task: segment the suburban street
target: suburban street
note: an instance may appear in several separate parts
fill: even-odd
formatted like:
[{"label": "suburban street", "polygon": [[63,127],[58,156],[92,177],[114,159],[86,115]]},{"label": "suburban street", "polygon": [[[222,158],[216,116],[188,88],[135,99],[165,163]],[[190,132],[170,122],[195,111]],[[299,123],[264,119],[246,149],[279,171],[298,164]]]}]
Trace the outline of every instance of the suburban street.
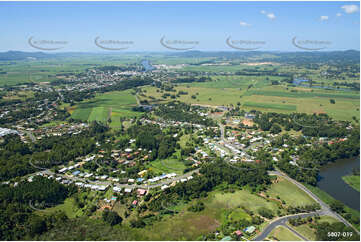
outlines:
[{"label": "suburban street", "polygon": [[[317,211],[313,212],[306,213],[302,213],[280,217],[273,220],[267,225],[261,233],[256,236],[253,240],[257,241],[261,241],[267,238],[267,237],[271,232],[274,229],[278,226],[284,226],[292,232],[303,240],[308,240],[292,228],[286,224],[289,219],[297,218],[299,217],[303,218],[317,215],[320,216],[324,215],[333,217],[348,226],[352,228],[359,234],[359,231],[351,224],[341,216],[335,212],[331,210],[329,206],[320,199],[302,184],[291,178],[286,174],[279,170],[274,171],[268,171],[268,175],[275,175],[284,178],[291,182],[295,185],[300,189],[306,193],[320,205],[321,209]],[[124,184],[116,183],[109,181],[90,181],[84,178],[76,177],[63,174],[58,174],[53,172],[49,169],[40,168],[36,166],[31,163],[36,168],[42,169],[41,173],[48,175],[53,175],[74,182],[81,182],[95,185],[116,186],[124,189],[127,188],[135,189],[139,188],[146,189],[150,189],[163,186],[164,185],[168,185],[174,182],[180,181],[181,179],[185,179],[195,173],[199,173],[199,168],[188,172],[182,175],[167,179],[155,184]],[[224,126],[221,124],[219,124],[221,132],[221,139],[225,144],[229,144],[226,140],[224,136]],[[39,173],[39,172],[31,174],[34,175]],[[228,149],[230,152],[234,152],[232,150]]]},{"label": "suburban street", "polygon": [[[123,188],[130,188],[134,189],[138,188],[149,189],[163,186],[164,185],[168,185],[174,182],[180,181],[181,179],[185,179],[193,174],[198,172],[200,168],[193,170],[183,174],[183,175],[178,176],[171,178],[169,178],[161,182],[154,184],[139,184],[141,185],[135,184],[124,184],[116,183],[108,181],[93,181],[87,182],[87,179],[78,177],[73,177],[62,174],[57,174],[48,169],[44,170],[41,171],[41,173],[45,174],[49,176],[51,175],[61,177],[64,179],[68,180],[72,180],[74,182],[80,182],[87,183],[95,185],[112,185]],[[36,172],[37,173],[29,174],[31,175],[35,175],[40,172]]]},{"label": "suburban street", "polygon": [[[320,199],[308,189],[303,185],[290,177],[284,173],[278,170],[274,171],[268,171],[269,175],[274,175],[282,177],[287,180],[291,182],[306,193],[319,204],[320,204],[321,208],[320,210],[316,212],[304,213],[293,215],[286,216],[278,218],[270,222],[260,234],[253,239],[259,241],[264,240],[269,234],[272,230],[278,226],[285,226],[298,236],[306,240],[303,236],[298,233],[293,229],[286,225],[286,222],[290,219],[299,217],[306,217],[320,215],[325,215],[330,216],[335,218],[346,225],[352,228],[359,234],[359,232],[354,226],[341,216],[335,212],[331,210],[329,206]],[[227,141],[225,140],[224,133],[225,133],[223,124],[219,124],[221,132],[221,138],[226,145]]]}]

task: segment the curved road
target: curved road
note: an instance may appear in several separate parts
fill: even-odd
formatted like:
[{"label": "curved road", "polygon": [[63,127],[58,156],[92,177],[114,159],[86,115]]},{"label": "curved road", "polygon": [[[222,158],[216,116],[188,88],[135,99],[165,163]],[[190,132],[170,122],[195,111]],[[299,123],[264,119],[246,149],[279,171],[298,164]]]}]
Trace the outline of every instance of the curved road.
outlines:
[{"label": "curved road", "polygon": [[321,215],[320,213],[314,212],[312,213],[304,213],[292,215],[285,216],[274,220],[256,237],[252,240],[258,241],[262,241],[266,239],[266,238],[272,230],[278,226],[283,226],[288,228],[289,229],[298,236],[302,238],[304,240],[308,240],[305,238],[296,231],[288,226],[286,223],[289,219],[292,219],[300,217],[303,218],[312,216]]},{"label": "curved road", "polygon": [[[305,217],[313,216],[318,215],[325,215],[333,217],[345,224],[345,225],[354,229],[359,236],[360,233],[354,226],[341,216],[337,213],[331,210],[329,206],[320,199],[303,185],[290,177],[284,173],[278,170],[274,171],[268,171],[269,175],[275,175],[280,176],[286,179],[291,182],[295,185],[302,190],[318,203],[321,207],[321,209],[315,212],[297,214],[295,215],[290,215],[278,218],[273,221],[271,221],[269,225],[258,235],[253,239],[257,241],[264,240],[273,229],[278,226],[284,226],[291,230],[294,233],[300,237],[306,240],[303,236],[298,233],[293,229],[286,225],[286,222],[290,219],[300,217],[304,218]],[[221,131],[221,138],[226,144],[227,142],[224,137],[224,126],[221,124],[219,124]]]},{"label": "curved road", "polygon": [[327,215],[335,218],[346,225],[352,228],[359,234],[359,232],[354,226],[341,216],[337,213],[331,210],[331,208],[314,194],[303,185],[295,180],[291,178],[284,173],[280,171],[272,171],[268,173],[271,175],[275,175],[280,176],[288,180],[294,184],[299,188],[309,195],[312,198],[319,204],[320,204],[321,208],[320,212],[324,213],[321,215]]}]

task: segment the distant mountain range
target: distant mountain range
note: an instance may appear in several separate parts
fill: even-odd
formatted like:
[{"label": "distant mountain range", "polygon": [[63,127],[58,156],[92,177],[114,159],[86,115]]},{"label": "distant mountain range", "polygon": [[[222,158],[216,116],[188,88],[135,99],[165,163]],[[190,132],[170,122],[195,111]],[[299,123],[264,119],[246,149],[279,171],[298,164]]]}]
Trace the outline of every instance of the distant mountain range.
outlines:
[{"label": "distant mountain range", "polygon": [[[344,51],[312,51],[288,52],[266,51],[196,51],[174,52],[142,52],[150,56],[154,53],[170,56],[189,57],[191,58],[210,57],[233,59],[241,59],[255,58],[259,61],[276,61],[282,63],[302,63],[331,62],[338,63],[342,62],[347,63],[360,63],[360,51],[354,50],[348,50]],[[110,56],[126,54],[141,54],[141,52],[98,53],[84,52],[70,52],[54,53],[34,52],[12,51],[5,52],[0,52],[0,61],[10,61],[53,58],[62,57],[74,57],[104,55]]]}]

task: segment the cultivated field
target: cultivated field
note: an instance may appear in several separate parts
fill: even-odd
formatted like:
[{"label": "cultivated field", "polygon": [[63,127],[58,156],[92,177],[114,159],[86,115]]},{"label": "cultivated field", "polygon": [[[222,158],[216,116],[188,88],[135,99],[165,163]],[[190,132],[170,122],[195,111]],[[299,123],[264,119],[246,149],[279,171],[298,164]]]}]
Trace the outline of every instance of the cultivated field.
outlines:
[{"label": "cultivated field", "polygon": [[[186,103],[216,106],[225,106],[241,104],[240,108],[244,109],[248,111],[253,109],[263,111],[289,113],[295,112],[314,113],[326,113],[335,119],[342,120],[352,120],[353,116],[358,117],[360,114],[359,92],[353,91],[315,89],[282,85],[271,85],[271,80],[278,80],[274,77],[270,77],[268,81],[265,77],[229,76],[214,76],[212,82],[191,83],[177,84],[175,88],[176,92],[168,92],[170,95],[175,94],[180,91],[187,92],[187,95],[181,95],[175,99]],[[155,101],[148,97],[153,97],[163,102],[175,100],[169,97],[165,98],[161,97],[166,92],[151,86],[141,88],[146,91],[146,97],[140,97],[141,100],[147,100],[151,103]],[[335,99],[335,104],[330,103],[330,99]]]},{"label": "cultivated field", "polygon": [[102,94],[97,95],[95,98],[79,103],[74,107],[71,107],[71,112],[72,118],[76,119],[92,121],[96,120],[104,123],[111,119],[110,126],[115,128],[120,126],[120,117],[133,117],[138,116],[142,113],[138,112],[132,111],[132,107],[135,107],[137,104],[135,96],[131,94],[130,90],[126,91],[119,91]]}]

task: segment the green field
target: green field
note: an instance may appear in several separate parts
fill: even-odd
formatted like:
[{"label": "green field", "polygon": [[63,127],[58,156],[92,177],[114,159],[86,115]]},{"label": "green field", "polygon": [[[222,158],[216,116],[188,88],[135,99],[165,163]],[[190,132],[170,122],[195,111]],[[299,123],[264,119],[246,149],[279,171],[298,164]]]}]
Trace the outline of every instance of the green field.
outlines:
[{"label": "green field", "polygon": [[49,208],[39,211],[35,212],[39,214],[39,215],[44,214],[49,214],[53,213],[57,211],[62,211],[70,218],[74,218],[78,216],[83,216],[84,214],[81,209],[77,208],[76,206],[73,198],[67,198],[64,202],[63,204],[58,205],[54,207]]},{"label": "green field", "polygon": [[245,190],[240,190],[233,193],[216,193],[214,194],[214,198],[212,202],[212,206],[215,208],[220,207],[225,207],[231,209],[239,207],[237,206],[242,206],[256,213],[257,213],[258,209],[262,208],[263,207],[267,208],[273,211],[277,211],[278,208],[276,204],[272,202],[268,202],[264,199],[256,195],[252,194]]},{"label": "green field", "polygon": [[[207,105],[214,106],[224,106],[241,104],[240,108],[248,111],[254,109],[262,111],[288,113],[294,112],[313,113],[327,113],[332,117],[339,120],[352,120],[353,116],[359,117],[360,113],[359,108],[360,92],[352,91],[313,89],[302,87],[288,87],[284,85],[271,85],[271,80],[279,80],[275,77],[270,77],[266,81],[266,77],[250,76],[211,76],[213,81],[208,82],[180,83],[174,88],[176,92],[181,91],[187,92],[187,95],[182,95],[176,99],[186,103]],[[153,101],[150,96],[162,101],[163,102],[174,100],[169,97],[165,99],[162,98],[163,93],[155,87],[148,86],[141,88],[146,91],[146,97],[141,97],[141,99],[156,103],[160,101]],[[330,99],[334,99],[337,103],[331,104]],[[169,94],[177,94],[172,92]]]},{"label": "green field", "polygon": [[294,105],[277,104],[265,103],[247,102],[246,102],[245,101],[244,106],[247,107],[267,109],[275,109],[291,111],[296,111],[296,106]]},{"label": "green field", "polygon": [[87,69],[101,66],[133,63],[140,62],[142,57],[131,55],[114,55],[105,56],[88,54],[90,55],[63,57],[49,58],[45,60],[33,60],[11,61],[4,61],[0,62],[0,68],[1,72],[6,72],[6,74],[0,74],[0,87],[6,85],[15,85],[20,83],[37,82],[49,82],[61,79],[64,79],[65,74],[70,74],[68,73],[77,74],[82,73]]},{"label": "green field", "polygon": [[349,185],[356,190],[360,192],[360,176],[352,175],[348,176],[343,176],[342,179]]},{"label": "green field", "polygon": [[279,196],[281,200],[284,200],[288,206],[301,206],[315,204],[316,202],[309,196],[303,191],[287,180],[282,180],[277,183],[272,184],[270,188],[266,193],[271,196],[269,197],[275,198]]},{"label": "green field", "polygon": [[205,210],[196,213],[187,211],[186,208],[190,206],[190,204],[184,207],[182,211],[173,216],[170,216],[159,222],[157,222],[150,226],[147,226],[143,229],[136,229],[137,232],[143,234],[147,240],[197,240],[200,236],[216,230],[224,222],[230,219],[237,220],[241,218],[249,219],[249,215],[244,212],[239,206],[244,206],[256,213],[257,209],[261,207],[266,207],[276,209],[276,205],[265,200],[244,190],[239,190],[232,193],[224,193],[220,191],[214,191],[209,193],[208,197],[200,199],[205,205]]},{"label": "green field", "polygon": [[243,219],[250,221],[252,220],[252,217],[245,212],[244,213],[243,209],[237,208],[239,209],[235,209],[228,215],[228,219],[231,221],[235,221]]},{"label": "green field", "polygon": [[[316,240],[316,233],[315,229],[311,228],[310,224],[304,224],[297,226],[292,226],[292,225],[288,223],[288,226],[292,227],[295,230],[309,240],[314,241]],[[325,222],[332,223],[338,222],[339,221],[334,218],[329,216],[321,216],[317,223],[321,223]]]},{"label": "green field", "polygon": [[94,120],[106,123],[108,119],[111,118],[111,127],[120,127],[120,117],[133,117],[138,116],[142,113],[133,111],[131,108],[137,105],[135,96],[131,94],[130,90],[126,91],[116,91],[98,95],[94,98],[89,100],[78,103],[75,108],[71,113],[72,118],[77,119],[90,121],[94,121]]},{"label": "green field", "polygon": [[151,162],[149,166],[153,171],[157,172],[166,173],[170,173],[174,172],[178,174],[183,174],[183,171],[186,167],[183,162],[180,161],[176,159],[167,158],[169,159],[159,159]]},{"label": "green field", "polygon": [[269,238],[275,238],[280,241],[301,241],[302,239],[300,238],[292,232],[287,228],[283,226],[277,226],[276,228],[272,230],[268,237]]}]

